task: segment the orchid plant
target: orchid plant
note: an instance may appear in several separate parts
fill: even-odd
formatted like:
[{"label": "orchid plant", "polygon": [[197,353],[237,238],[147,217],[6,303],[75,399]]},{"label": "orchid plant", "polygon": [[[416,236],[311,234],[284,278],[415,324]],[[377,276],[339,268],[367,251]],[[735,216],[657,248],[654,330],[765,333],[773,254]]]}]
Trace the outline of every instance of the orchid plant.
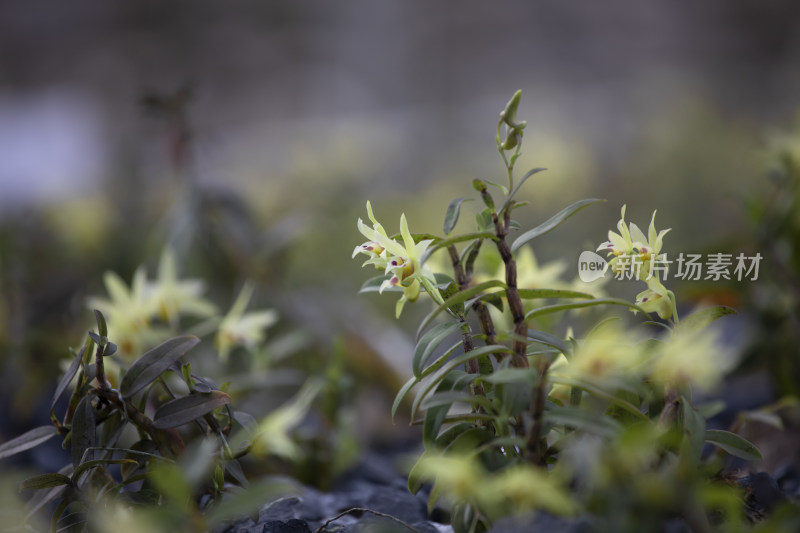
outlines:
[{"label": "orchid plant", "polygon": [[[735,433],[707,429],[705,419],[714,413],[711,406],[695,406],[691,400],[692,389],[711,389],[732,361],[709,324],[734,310],[723,306],[702,309],[679,321],[675,294],[665,286],[663,241],[670,229],[657,231],[653,212],[647,235],[634,223],[626,223],[624,205],[617,227],[597,249],[609,253],[607,268],[618,274],[632,268],[630,277],[648,285],[633,301],[591,294],[592,286],[564,283],[555,265],[539,277],[531,243],[584,208],[604,200],[592,199],[577,201],[539,225],[510,239],[521,226],[511,218],[514,211],[527,203],[517,199],[521,186],[544,168],[534,168],[517,180],[514,167],[521,153],[526,122],[516,118],[521,95],[518,91],[501,112],[495,142],[505,168],[506,182],[472,181],[483,204],[472,232],[453,235],[465,198],[453,199],[444,216],[443,236],[410,232],[406,215],[401,215],[399,235],[388,235],[367,201],[367,212],[372,228],[359,219],[358,230],[368,240],[354,249],[353,256],[366,255],[363,266],[374,266],[382,273],[366,282],[361,292],[402,292],[395,314],[426,293],[434,307],[420,324],[409,379],[394,398],[393,416],[410,400],[411,423],[422,425],[425,450],[409,472],[409,489],[415,493],[427,482],[433,483],[428,506],[446,505],[456,533],[475,533],[487,530],[498,517],[511,513],[541,510],[564,515],[593,514],[603,530],[636,531],[630,514],[654,509],[652,517],[682,516],[694,531],[711,531],[708,515],[720,506],[736,507],[739,495],[725,483],[715,481],[725,465],[717,455],[703,456],[704,442],[749,461],[760,458],[757,448]],[[651,491],[630,492],[628,515],[614,515],[621,507],[612,499],[622,480],[594,465],[596,460],[615,464],[643,485],[660,483],[686,496],[660,499]],[[627,308],[646,320],[629,326],[617,316],[605,317],[592,326],[573,313],[590,308]],[[479,271],[479,257],[492,254],[503,264],[499,270]],[[703,482],[688,481],[687,472],[703,473]],[[728,516],[735,530],[738,517]],[[490,188],[503,194],[497,201]],[[655,335],[651,324],[662,326]]]}]

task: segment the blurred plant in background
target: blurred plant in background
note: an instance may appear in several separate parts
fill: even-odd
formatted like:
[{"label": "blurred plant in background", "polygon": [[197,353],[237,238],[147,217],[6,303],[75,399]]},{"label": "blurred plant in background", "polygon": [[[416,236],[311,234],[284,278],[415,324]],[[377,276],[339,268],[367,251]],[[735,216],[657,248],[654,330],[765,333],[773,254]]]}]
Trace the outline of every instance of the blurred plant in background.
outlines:
[{"label": "blurred plant in background", "polygon": [[[14,333],[2,329],[3,366],[15,364],[14,353],[41,353],[41,358],[20,356],[18,395],[8,401],[30,409],[47,394],[44,384],[61,369],[59,383],[47,404],[52,425],[42,426],[42,410],[8,410],[38,426],[12,439],[14,428],[0,426],[0,459],[10,467],[2,485],[48,468],[40,459],[53,453],[37,449],[58,434],[71,454],[69,464],[58,471],[32,476],[21,487],[36,494],[23,511],[12,498],[3,498],[0,507],[7,520],[36,527],[41,515],[51,511],[53,528],[79,530],[113,519],[140,528],[205,530],[258,508],[269,498],[292,490],[291,483],[271,481],[272,474],[286,474],[323,488],[356,459],[359,445],[352,432],[351,401],[344,392],[352,382],[340,348],[313,346],[312,332],[289,325],[274,309],[254,309],[257,293],[268,293],[285,250],[284,235],[271,235],[260,227],[237,195],[196,184],[191,168],[190,132],[186,115],[187,97],[167,99],[175,105],[153,106],[160,97],[148,96],[148,107],[166,126],[166,137],[176,188],[158,190],[163,213],[154,224],[151,213],[128,211],[135,199],[120,204],[126,224],[115,225],[115,212],[98,209],[90,225],[63,227],[66,232],[90,228],[97,241],[66,238],[64,246],[80,241],[88,248],[65,255],[81,282],[71,286],[63,268],[59,280],[72,303],[61,310],[75,315],[54,329],[48,318],[52,301],[40,310],[36,294],[26,293],[26,273],[18,270],[31,256],[7,252],[32,234],[26,227],[4,234],[0,286],[6,295],[0,307],[9,316],[30,306],[29,311],[3,324],[16,325]],[[95,310],[98,327],[64,365],[59,361],[87,307]],[[127,262],[161,248],[155,278],[149,277],[147,265]],[[92,274],[104,281],[106,296],[85,296]],[[37,461],[33,470],[7,458],[21,454]],[[61,250],[49,234],[47,254],[57,257]],[[241,285],[233,304],[217,305]],[[130,285],[119,273],[134,270]],[[45,463],[58,463],[58,452]],[[48,345],[36,348],[40,336]],[[279,333],[266,336],[268,327]]]}]

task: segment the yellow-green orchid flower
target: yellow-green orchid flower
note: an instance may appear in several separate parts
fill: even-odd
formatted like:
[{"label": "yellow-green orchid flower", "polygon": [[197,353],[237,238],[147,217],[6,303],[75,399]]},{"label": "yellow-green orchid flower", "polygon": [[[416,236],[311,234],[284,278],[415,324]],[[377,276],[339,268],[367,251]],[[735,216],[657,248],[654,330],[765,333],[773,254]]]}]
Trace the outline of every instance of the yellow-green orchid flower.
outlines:
[{"label": "yellow-green orchid flower", "polygon": [[421,291],[421,284],[431,288],[435,282],[435,278],[431,270],[421,262],[421,258],[432,242],[429,238],[416,243],[410,232],[405,214],[400,215],[400,229],[402,244],[389,237],[375,217],[369,200],[366,205],[369,218],[373,224],[371,228],[360,219],[358,221],[358,230],[369,240],[353,250],[353,257],[360,253],[366,254],[368,258],[362,266],[371,264],[391,275],[380,286],[379,293],[391,286],[402,287],[403,295],[396,305],[396,314],[399,318],[406,301],[415,302]]},{"label": "yellow-green orchid flower", "polygon": [[236,300],[228,313],[222,320],[219,326],[216,338],[216,346],[220,357],[223,361],[227,359],[232,349],[237,346],[243,346],[250,350],[255,349],[265,338],[265,329],[277,322],[277,313],[273,310],[265,310],[245,313],[254,291],[254,286],[250,283],[246,283],[242,288]]},{"label": "yellow-green orchid flower", "polygon": [[151,317],[156,314],[157,306],[146,278],[146,273],[143,267],[139,267],[134,274],[130,289],[119,275],[110,271],[105,273],[103,279],[109,298],[90,297],[87,302],[88,308],[100,310],[106,317],[108,324],[108,337],[118,345],[120,355],[127,357],[137,356],[163,339],[164,334],[151,324]]},{"label": "yellow-green orchid flower", "polygon": [[621,218],[617,223],[618,233],[609,230],[608,234],[609,240],[598,246],[597,251],[606,250],[609,257],[614,256],[607,264],[616,273],[637,264],[637,278],[645,281],[650,278],[654,259],[656,262],[665,260],[664,254],[659,255],[663,244],[663,238],[671,229],[667,229],[657,232],[654,223],[656,211],[653,212],[647,237],[634,222],[626,226],[625,217],[626,205],[622,205]]},{"label": "yellow-green orchid flower", "polygon": [[652,377],[657,382],[673,385],[692,385],[708,390],[714,387],[735,362],[733,354],[721,339],[718,330],[713,328],[689,330],[677,328],[672,335],[660,345],[650,363]]},{"label": "yellow-green orchid flower", "polygon": [[153,296],[160,318],[174,328],[177,324],[180,315],[187,315],[207,318],[216,314],[216,307],[210,302],[201,296],[205,289],[203,281],[198,279],[178,279],[176,261],[174,251],[170,248],[166,248],[163,252],[159,263],[157,280],[152,286]]},{"label": "yellow-green orchid flower", "polygon": [[635,303],[641,308],[648,313],[657,312],[662,319],[668,319],[673,316],[674,309],[674,305],[670,291],[654,276],[647,280],[648,289],[638,294]]}]

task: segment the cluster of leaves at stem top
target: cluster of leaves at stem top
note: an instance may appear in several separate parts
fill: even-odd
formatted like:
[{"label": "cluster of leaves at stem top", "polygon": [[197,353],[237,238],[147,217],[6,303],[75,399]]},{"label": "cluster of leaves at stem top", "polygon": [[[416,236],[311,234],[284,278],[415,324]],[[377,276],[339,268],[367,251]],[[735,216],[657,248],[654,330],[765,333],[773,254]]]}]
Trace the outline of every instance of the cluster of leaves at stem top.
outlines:
[{"label": "cluster of leaves at stem top", "polygon": [[[518,90],[500,114],[495,142],[505,170],[505,180],[475,179],[472,184],[481,202],[473,232],[454,234],[462,210],[470,198],[455,198],[446,209],[442,234],[412,233],[406,215],[401,216],[399,235],[391,235],[378,220],[369,201],[366,208],[371,226],[359,219],[358,228],[368,241],[356,247],[352,255],[366,255],[364,266],[376,267],[381,273],[364,284],[362,292],[401,292],[397,313],[426,293],[434,307],[420,325],[409,378],[394,400],[393,417],[403,405],[410,410],[411,422],[422,425],[425,450],[409,473],[409,489],[416,493],[426,481],[434,483],[428,505],[448,505],[456,532],[482,532],[503,515],[541,510],[568,516],[590,513],[609,531],[656,530],[668,517],[681,515],[694,531],[711,531],[710,514],[723,508],[726,522],[735,530],[742,517],[739,493],[719,479],[724,466],[720,454],[702,455],[705,443],[749,461],[761,458],[757,448],[733,432],[705,429],[712,408],[692,404],[691,389],[713,387],[726,369],[724,350],[709,324],[734,310],[723,306],[702,309],[679,321],[674,293],[663,286],[664,276],[646,269],[660,257],[667,230],[656,231],[654,213],[647,236],[634,224],[626,224],[624,206],[617,231],[597,248],[610,254],[609,269],[616,272],[627,259],[645,265],[636,279],[648,285],[634,302],[602,295],[598,286],[525,286],[529,273],[532,242],[600,199],[579,200],[526,232],[512,218],[522,186],[545,169],[536,167],[516,179],[514,167],[521,154],[526,123],[517,118],[521,94]],[[607,316],[591,327],[583,327],[586,307],[607,311],[627,307],[645,321],[629,327],[618,316]],[[480,271],[481,257],[500,263],[496,276]]]}]

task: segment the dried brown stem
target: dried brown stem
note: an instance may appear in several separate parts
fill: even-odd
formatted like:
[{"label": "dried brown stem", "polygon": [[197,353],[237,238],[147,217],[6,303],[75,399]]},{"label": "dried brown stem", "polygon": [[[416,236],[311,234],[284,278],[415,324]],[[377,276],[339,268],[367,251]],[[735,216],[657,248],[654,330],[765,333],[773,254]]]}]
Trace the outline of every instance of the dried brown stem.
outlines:
[{"label": "dried brown stem", "polygon": [[502,222],[495,212],[493,218],[497,238],[496,245],[505,266],[506,286],[506,296],[514,324],[514,332],[515,336],[512,347],[513,351],[511,365],[520,368],[528,368],[528,363],[526,354],[527,348],[527,325],[525,320],[523,304],[518,292],[516,263],[506,240],[510,219],[510,207],[505,211]]},{"label": "dried brown stem", "polygon": [[[455,246],[452,245],[447,248],[450,256],[459,290],[465,290],[469,285],[469,281],[466,275]],[[462,314],[459,318],[462,325],[462,342],[465,352],[469,352],[474,350],[474,344],[469,325]],[[470,359],[465,365],[468,373],[473,374],[480,374],[481,372],[479,361],[475,359]],[[473,394],[484,396],[485,391],[482,385],[473,383],[471,387]]]}]

